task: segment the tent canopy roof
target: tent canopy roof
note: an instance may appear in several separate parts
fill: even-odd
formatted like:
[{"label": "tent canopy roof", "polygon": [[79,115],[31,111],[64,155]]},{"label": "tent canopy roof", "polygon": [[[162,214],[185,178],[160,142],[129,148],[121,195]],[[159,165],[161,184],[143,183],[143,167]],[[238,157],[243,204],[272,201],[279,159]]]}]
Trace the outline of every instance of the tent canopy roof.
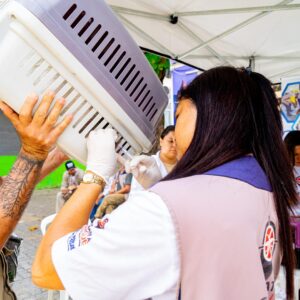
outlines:
[{"label": "tent canopy roof", "polygon": [[300,27],[300,0],[286,0],[279,2],[275,0],[254,0],[250,2],[245,0],[240,1],[230,0],[203,0],[199,1],[189,0],[107,0],[109,4],[140,46],[169,56],[195,66],[205,69],[220,65],[228,64],[238,67],[246,67],[250,65],[258,72],[262,73],[274,82],[279,82],[282,77],[294,76],[300,74],[300,35],[298,31]]}]

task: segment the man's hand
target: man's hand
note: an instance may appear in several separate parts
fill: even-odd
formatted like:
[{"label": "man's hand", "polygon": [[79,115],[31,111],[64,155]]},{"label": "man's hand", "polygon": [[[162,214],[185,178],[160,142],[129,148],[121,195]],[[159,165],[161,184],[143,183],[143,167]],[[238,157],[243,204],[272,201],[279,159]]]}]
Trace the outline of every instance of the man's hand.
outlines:
[{"label": "man's hand", "polygon": [[21,152],[25,155],[32,158],[40,160],[45,160],[50,150],[56,142],[59,137],[72,120],[72,116],[67,116],[60,124],[56,125],[60,113],[64,105],[65,101],[63,98],[56,101],[51,111],[50,108],[55,96],[53,92],[47,92],[43,97],[35,113],[33,115],[33,110],[38,100],[38,96],[34,94],[27,96],[26,100],[21,109],[19,115],[15,112],[7,105],[3,102],[0,101],[0,108],[6,117],[11,121],[17,132],[20,138],[21,144]]},{"label": "man's hand", "polygon": [[63,194],[67,194],[69,192],[68,188],[61,188],[62,195]]},{"label": "man's hand", "polygon": [[72,117],[66,117],[60,124],[56,125],[57,120],[64,104],[64,100],[58,100],[54,105],[52,110],[49,109],[54,99],[54,94],[49,91],[43,98],[36,112],[33,115],[33,109],[38,100],[37,95],[31,95],[27,97],[25,102],[22,107],[19,115],[15,112],[7,105],[0,101],[0,108],[4,114],[13,124],[16,129],[21,141],[22,146],[19,155],[10,172],[3,181],[0,187],[0,218],[1,222],[0,235],[0,250],[18,222],[31,196],[33,190],[39,178],[42,166],[47,155],[50,149],[55,143],[57,139],[71,121]]}]

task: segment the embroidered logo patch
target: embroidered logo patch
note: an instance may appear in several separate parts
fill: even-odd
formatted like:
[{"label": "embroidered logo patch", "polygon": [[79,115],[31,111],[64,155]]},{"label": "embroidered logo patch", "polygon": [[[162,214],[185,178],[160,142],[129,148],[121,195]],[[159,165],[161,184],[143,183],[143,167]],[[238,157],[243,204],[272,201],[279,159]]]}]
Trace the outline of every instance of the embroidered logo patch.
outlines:
[{"label": "embroidered logo patch", "polygon": [[273,261],[272,260],[275,244],[276,239],[275,238],[275,230],[274,226],[271,225],[273,224],[268,224],[265,230],[264,236],[263,247],[263,255],[265,260],[269,262]]},{"label": "embroidered logo patch", "polygon": [[78,247],[83,246],[89,243],[92,237],[92,232],[90,226],[86,225],[82,227],[82,229],[72,233],[67,240],[68,250],[69,251],[73,250]]},{"label": "embroidered logo patch", "polygon": [[95,228],[104,229],[106,224],[107,224],[109,220],[106,216],[106,218],[100,219],[96,219],[94,220],[93,225]]},{"label": "embroidered logo patch", "polygon": [[[273,268],[272,263],[273,255],[278,241],[276,239],[276,228],[275,224],[271,221],[270,220],[266,223],[265,228],[263,234],[263,238],[261,246],[259,248],[260,252],[260,256],[263,269],[266,281],[267,282],[269,278],[272,273]],[[273,290],[273,286],[271,284],[268,290],[269,292]]]},{"label": "embroidered logo patch", "polygon": [[92,233],[90,227],[91,226],[85,225],[79,232],[79,246],[82,246],[88,244],[91,239]]},{"label": "embroidered logo patch", "polygon": [[77,232],[73,232],[69,237],[67,243],[68,247],[68,251],[75,249],[76,233]]}]

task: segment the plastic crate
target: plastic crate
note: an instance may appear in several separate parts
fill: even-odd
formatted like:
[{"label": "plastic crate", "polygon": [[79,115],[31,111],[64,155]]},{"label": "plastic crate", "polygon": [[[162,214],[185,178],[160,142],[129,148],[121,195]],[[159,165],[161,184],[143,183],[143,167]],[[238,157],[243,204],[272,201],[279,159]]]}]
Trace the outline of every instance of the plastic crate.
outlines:
[{"label": "plastic crate", "polygon": [[18,112],[26,95],[32,91],[41,94],[50,89],[60,96],[65,97],[67,102],[61,116],[73,114],[74,118],[71,124],[59,139],[57,144],[67,153],[84,164],[86,158],[85,140],[92,129],[112,127],[118,132],[117,151],[121,154],[133,154],[149,151],[154,143],[156,128],[168,101],[161,84],[139,48],[104,1],[96,0],[83,1],[55,0],[12,0],[3,2],[0,8],[0,77],[0,97],[6,101]]}]

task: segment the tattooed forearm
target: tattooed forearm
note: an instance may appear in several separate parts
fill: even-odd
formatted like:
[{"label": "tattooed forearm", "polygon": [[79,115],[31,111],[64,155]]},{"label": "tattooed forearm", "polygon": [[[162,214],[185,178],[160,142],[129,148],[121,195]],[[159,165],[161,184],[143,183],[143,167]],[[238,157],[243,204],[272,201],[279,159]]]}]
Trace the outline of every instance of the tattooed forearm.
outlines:
[{"label": "tattooed forearm", "polygon": [[[9,219],[6,221],[10,222],[13,227],[17,222],[21,216],[29,200],[33,190],[37,182],[43,162],[43,161],[33,159],[21,153],[11,170],[9,174],[3,181],[3,183],[0,187],[0,217],[4,222],[4,219]],[[6,224],[10,227],[10,224]]]}]

